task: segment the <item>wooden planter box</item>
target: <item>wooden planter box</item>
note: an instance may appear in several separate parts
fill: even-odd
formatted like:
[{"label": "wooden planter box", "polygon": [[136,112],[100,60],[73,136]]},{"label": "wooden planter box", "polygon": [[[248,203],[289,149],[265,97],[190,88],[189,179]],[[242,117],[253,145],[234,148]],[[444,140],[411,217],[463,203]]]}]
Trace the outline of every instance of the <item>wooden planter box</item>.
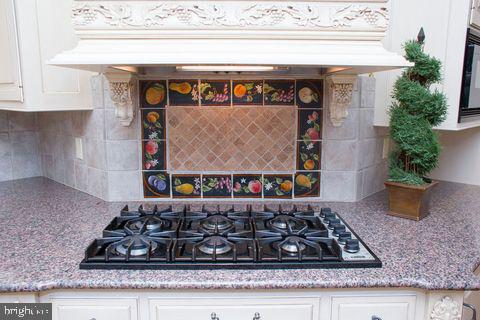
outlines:
[{"label": "wooden planter box", "polygon": [[431,189],[439,183],[435,181],[429,184],[422,186],[415,186],[399,183],[386,181],[385,185],[388,191],[389,199],[389,214],[391,215],[418,221],[420,220],[429,214]]}]

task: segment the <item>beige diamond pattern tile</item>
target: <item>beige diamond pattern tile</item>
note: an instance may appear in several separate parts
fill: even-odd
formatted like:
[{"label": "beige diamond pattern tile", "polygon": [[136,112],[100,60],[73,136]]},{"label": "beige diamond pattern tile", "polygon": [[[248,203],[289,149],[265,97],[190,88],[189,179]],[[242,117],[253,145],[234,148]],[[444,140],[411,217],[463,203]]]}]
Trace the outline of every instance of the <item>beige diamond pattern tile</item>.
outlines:
[{"label": "beige diamond pattern tile", "polygon": [[294,108],[276,107],[229,108],[205,109],[194,107],[172,107],[167,109],[169,169],[179,171],[295,171],[295,163],[296,112]]}]

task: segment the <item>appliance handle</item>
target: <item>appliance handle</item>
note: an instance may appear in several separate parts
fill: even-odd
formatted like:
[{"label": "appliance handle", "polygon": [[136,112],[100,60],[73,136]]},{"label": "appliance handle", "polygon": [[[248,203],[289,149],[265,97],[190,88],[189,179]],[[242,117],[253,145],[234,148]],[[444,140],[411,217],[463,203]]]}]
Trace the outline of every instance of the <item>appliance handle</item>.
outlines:
[{"label": "appliance handle", "polygon": [[476,311],[476,307],[474,305],[466,303],[463,303],[463,306],[469,309],[471,309],[472,313],[472,317],[471,320],[477,320]]},{"label": "appliance handle", "polygon": [[255,312],[254,317],[253,316],[252,320],[261,320],[261,316],[259,312]]},{"label": "appliance handle", "polygon": [[383,319],[375,315],[374,314],[371,318],[371,320],[381,320]]},{"label": "appliance handle", "polygon": [[215,312],[212,312],[211,315],[211,320],[220,320],[219,317],[218,318]]}]

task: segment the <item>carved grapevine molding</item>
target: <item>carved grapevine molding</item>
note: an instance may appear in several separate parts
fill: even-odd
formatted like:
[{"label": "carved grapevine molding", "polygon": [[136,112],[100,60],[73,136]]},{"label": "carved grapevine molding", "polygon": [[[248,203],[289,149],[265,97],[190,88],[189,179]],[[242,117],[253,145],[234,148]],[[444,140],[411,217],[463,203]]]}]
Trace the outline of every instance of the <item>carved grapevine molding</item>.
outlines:
[{"label": "carved grapevine molding", "polygon": [[129,126],[133,120],[135,116],[135,99],[132,97],[136,97],[137,93],[137,89],[136,82],[128,78],[129,79],[124,80],[120,79],[109,79],[109,87],[110,97],[114,104],[115,108],[115,113],[116,117],[120,122],[124,126]]},{"label": "carved grapevine molding", "polygon": [[334,127],[338,127],[342,125],[348,115],[348,108],[352,101],[353,90],[354,86],[355,77],[337,77],[333,76],[328,78],[329,88],[329,105],[330,119]]},{"label": "carved grapevine molding", "polygon": [[101,3],[80,3],[74,6],[72,13],[73,22],[77,26],[97,28],[108,27],[136,27],[151,28],[159,26],[181,26],[192,27],[196,26],[240,28],[244,27],[279,26],[295,26],[299,28],[329,29],[336,28],[350,28],[354,27],[385,30],[388,24],[389,16],[386,8],[365,5],[347,4],[330,5],[297,3],[249,4],[235,5],[231,3],[226,5],[209,3],[196,3],[182,4],[163,2],[154,5],[150,4],[132,3],[109,4]]},{"label": "carved grapevine molding", "polygon": [[445,296],[441,300],[436,302],[434,306],[430,315],[430,320],[460,320],[462,313],[461,306],[455,301],[451,297]]}]

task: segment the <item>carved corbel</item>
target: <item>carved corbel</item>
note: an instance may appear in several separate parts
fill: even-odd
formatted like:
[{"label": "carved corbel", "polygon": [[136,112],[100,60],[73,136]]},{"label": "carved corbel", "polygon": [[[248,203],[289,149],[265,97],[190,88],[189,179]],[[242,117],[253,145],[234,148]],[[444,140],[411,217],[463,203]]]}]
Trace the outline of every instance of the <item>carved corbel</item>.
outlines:
[{"label": "carved corbel", "polygon": [[348,116],[348,108],[352,101],[353,90],[354,88],[354,84],[356,80],[356,76],[342,76],[331,76],[327,77],[328,93],[328,99],[330,119],[334,127],[340,127]]},{"label": "carved corbel", "polygon": [[110,97],[114,104],[115,108],[115,114],[118,121],[124,126],[130,126],[135,116],[136,104],[137,99],[135,99],[137,91],[136,80],[135,82],[131,73],[107,73],[106,76],[108,80]]},{"label": "carved corbel", "polygon": [[460,304],[450,297],[446,296],[440,300],[435,303],[432,310],[430,314],[430,320],[461,320],[462,310]]}]

